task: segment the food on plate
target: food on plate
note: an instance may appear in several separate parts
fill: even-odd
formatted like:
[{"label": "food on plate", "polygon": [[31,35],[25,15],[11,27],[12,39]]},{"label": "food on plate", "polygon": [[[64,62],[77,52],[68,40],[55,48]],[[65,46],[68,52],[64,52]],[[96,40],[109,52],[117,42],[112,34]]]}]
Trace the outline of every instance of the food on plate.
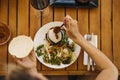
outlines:
[{"label": "food on plate", "polygon": [[10,38],[11,34],[10,30],[6,24],[0,23],[0,45],[2,45],[6,43],[7,43]]},{"label": "food on plate", "polygon": [[55,32],[54,30],[56,27],[49,29],[47,33],[46,34],[46,38],[44,39],[46,42],[46,44],[42,44],[37,47],[35,51],[36,52],[38,57],[42,57],[44,63],[47,63],[53,65],[69,64],[76,59],[76,54],[74,53],[75,49],[76,46],[74,42],[71,42],[69,41],[67,35],[66,37],[65,30],[63,29],[58,30]]},{"label": "food on plate", "polygon": [[46,38],[47,42],[51,45],[56,45],[61,46],[65,44],[68,40],[67,36],[65,34],[65,30],[63,29],[57,29],[57,27],[60,28],[57,26],[53,28],[50,28],[46,34]]},{"label": "food on plate", "polygon": [[14,38],[13,39],[10,43],[9,46],[8,50],[9,48],[9,53],[12,55],[16,56],[18,58],[23,58],[29,55],[30,51],[31,52],[33,48],[33,42],[31,38],[24,35],[19,36]]},{"label": "food on plate", "polygon": [[60,47],[47,45],[43,44],[38,46],[36,50],[34,51],[36,52],[38,57],[42,57],[43,61],[46,63],[48,63],[54,65],[69,64],[76,59],[76,54],[74,53],[75,49],[75,43],[72,42],[72,43],[68,45],[66,43],[65,45]]}]

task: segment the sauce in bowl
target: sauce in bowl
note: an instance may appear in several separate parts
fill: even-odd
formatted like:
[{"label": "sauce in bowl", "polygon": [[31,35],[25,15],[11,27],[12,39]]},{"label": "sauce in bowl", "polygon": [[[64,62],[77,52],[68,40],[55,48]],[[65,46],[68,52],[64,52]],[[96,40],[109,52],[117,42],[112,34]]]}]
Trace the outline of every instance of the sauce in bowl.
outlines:
[{"label": "sauce in bowl", "polygon": [[54,27],[54,32],[57,40],[59,38],[57,34],[60,32],[61,28],[59,26],[55,26],[57,27]]},{"label": "sauce in bowl", "polygon": [[0,23],[0,45],[2,45],[6,43],[7,43],[10,38],[10,36],[11,34],[9,29],[8,26],[2,23]]}]

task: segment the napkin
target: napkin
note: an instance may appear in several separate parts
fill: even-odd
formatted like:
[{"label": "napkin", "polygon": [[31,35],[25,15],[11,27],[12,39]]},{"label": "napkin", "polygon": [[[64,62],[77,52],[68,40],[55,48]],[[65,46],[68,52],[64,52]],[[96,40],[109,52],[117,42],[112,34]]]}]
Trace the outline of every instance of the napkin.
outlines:
[{"label": "napkin", "polygon": [[[92,40],[89,42],[92,44],[97,48],[97,35],[92,35]],[[84,57],[83,64],[86,65],[88,64],[88,55],[86,51],[84,51]],[[87,36],[90,34],[86,34],[85,33],[84,38],[87,39]],[[90,65],[92,65],[92,59],[90,57]]]}]

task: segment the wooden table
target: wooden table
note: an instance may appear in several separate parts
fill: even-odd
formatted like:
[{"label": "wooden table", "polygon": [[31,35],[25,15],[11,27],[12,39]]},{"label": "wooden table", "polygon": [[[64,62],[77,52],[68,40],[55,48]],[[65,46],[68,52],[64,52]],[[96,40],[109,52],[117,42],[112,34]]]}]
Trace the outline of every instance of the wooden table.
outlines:
[{"label": "wooden table", "polygon": [[[103,51],[108,58],[116,65],[119,70],[120,70],[120,46],[120,30],[119,32],[120,26],[120,10],[119,6],[120,4],[120,0],[99,0],[99,7],[94,9],[88,9],[64,8],[60,8],[50,7],[49,17],[42,17],[38,18],[34,15],[35,9],[30,5],[28,0],[0,0],[0,22],[2,22],[9,25],[9,27],[12,33],[12,37],[11,40],[14,37],[22,34],[30,36],[33,38],[37,30],[43,25],[49,22],[56,21],[62,21],[65,15],[69,14],[69,15],[78,20],[79,30],[81,33],[83,35],[87,33],[93,33],[98,35],[98,48]],[[86,70],[86,66],[83,65],[83,48],[77,61],[72,65],[64,69],[56,70],[48,68],[43,65],[39,62],[37,62],[37,67],[38,71],[39,71],[46,75],[90,75],[97,74],[98,67],[97,69],[96,67],[96,71],[92,72],[93,71],[88,71]],[[10,63],[14,63],[13,59],[12,58],[8,53],[7,46],[8,48],[8,44],[4,44],[6,45],[0,46],[0,75],[5,75],[8,69],[9,69],[8,64]]]}]

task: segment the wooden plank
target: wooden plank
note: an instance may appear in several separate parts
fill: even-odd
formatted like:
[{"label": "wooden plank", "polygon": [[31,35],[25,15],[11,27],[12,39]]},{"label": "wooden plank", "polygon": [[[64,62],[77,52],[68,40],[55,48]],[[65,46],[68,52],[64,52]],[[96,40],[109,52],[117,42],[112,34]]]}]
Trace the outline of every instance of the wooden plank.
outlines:
[{"label": "wooden plank", "polygon": [[119,55],[120,57],[120,50],[119,52],[120,48],[120,30],[119,32],[120,28],[120,7],[119,9],[120,0],[113,0],[113,50],[114,62],[115,64],[118,68],[120,71],[120,60]]},{"label": "wooden plank", "polygon": [[[98,8],[92,9],[90,9],[89,17],[90,15],[89,20],[89,25],[90,23],[89,28],[90,28],[89,32],[92,33],[93,33],[98,36],[98,49],[101,49],[101,41],[100,43],[101,39],[101,34],[100,29],[101,31],[100,22],[100,7],[101,3],[100,5],[100,0],[98,0],[99,2],[98,1],[99,5]],[[99,67],[98,69],[97,65],[95,71],[97,69],[98,71]]]},{"label": "wooden plank", "polygon": [[50,80],[69,80],[68,77],[69,76],[61,76],[57,75],[59,76],[48,76],[46,77]]},{"label": "wooden plank", "polygon": [[[40,11],[35,9],[30,5],[30,35],[33,40],[36,33],[39,29],[41,25],[41,18],[40,20],[41,16],[37,17],[36,14],[37,14],[41,15]],[[41,64],[37,59],[37,69],[40,70],[41,70]]]},{"label": "wooden plank", "polygon": [[[77,9],[73,8],[66,8],[66,15],[70,15],[73,19],[77,19]],[[77,70],[77,61],[70,66],[65,69],[67,70]],[[72,11],[72,12],[71,13],[71,11]]]},{"label": "wooden plank", "polygon": [[[9,25],[11,33],[11,39],[16,36],[16,26],[17,28],[16,21],[16,16],[17,18],[16,13],[17,1],[15,0],[9,0]],[[9,64],[14,63],[14,61],[11,55],[9,53],[8,55],[8,70],[9,68]]]},{"label": "wooden plank", "polygon": [[63,21],[63,19],[65,15],[65,9],[63,8],[54,8],[54,21]]},{"label": "wooden plank", "polygon": [[96,75],[88,76],[90,75],[86,76],[78,76],[76,80],[95,80],[97,76]]},{"label": "wooden plank", "polygon": [[112,32],[111,17],[111,13],[112,9],[111,8],[112,6],[111,1],[113,0],[101,0],[101,49],[110,60],[112,60]]},{"label": "wooden plank", "polygon": [[7,75],[7,71],[0,71],[0,76],[4,76]]},{"label": "wooden plank", "polygon": [[[63,21],[63,19],[65,16],[65,8],[54,8],[54,21]],[[59,70],[65,70],[63,69],[56,69]]]},{"label": "wooden plank", "polygon": [[[27,0],[18,0],[17,3],[18,4],[17,11],[18,9],[17,14],[18,12],[17,17],[18,15],[17,20],[17,36],[21,35],[25,35],[28,36],[29,34],[29,1]],[[18,68],[18,65],[17,66]]]},{"label": "wooden plank", "polygon": [[83,76],[88,75],[90,76],[91,75],[96,75],[100,72],[98,71],[93,71],[95,72],[91,71],[87,72],[89,71],[64,71],[60,70],[62,71],[57,70],[59,71],[39,71],[44,74],[42,75],[49,75],[51,76],[55,75],[53,76],[61,75],[59,76],[65,75],[63,76],[68,75],[85,75]]},{"label": "wooden plank", "polygon": [[100,50],[100,0],[99,0],[99,4],[98,8],[92,9],[90,9],[89,17],[90,15],[89,23],[90,23],[89,27],[90,25],[90,31],[89,29],[90,33],[94,33],[94,34],[98,35],[98,47]]},{"label": "wooden plank", "polygon": [[[8,0],[0,0],[0,22],[4,23],[8,25]],[[1,66],[0,71],[4,72],[7,71],[7,44],[0,46],[0,64]]]},{"label": "wooden plank", "polygon": [[[46,13],[43,12],[42,17],[42,26],[45,25],[45,24],[53,21],[53,8],[49,6],[49,7],[45,9],[45,11]],[[42,66],[42,70],[52,70],[52,69],[47,67],[43,65]]]},{"label": "wooden plank", "polygon": [[18,0],[18,35],[28,35],[29,29],[29,16],[28,18],[29,14],[29,1],[27,0]]},{"label": "wooden plank", "polygon": [[[84,34],[88,33],[88,9],[78,9],[78,25],[80,33],[84,36]],[[87,69],[83,64],[83,57],[84,53],[83,55],[84,50],[82,48],[78,59],[78,70],[87,70]]]}]

